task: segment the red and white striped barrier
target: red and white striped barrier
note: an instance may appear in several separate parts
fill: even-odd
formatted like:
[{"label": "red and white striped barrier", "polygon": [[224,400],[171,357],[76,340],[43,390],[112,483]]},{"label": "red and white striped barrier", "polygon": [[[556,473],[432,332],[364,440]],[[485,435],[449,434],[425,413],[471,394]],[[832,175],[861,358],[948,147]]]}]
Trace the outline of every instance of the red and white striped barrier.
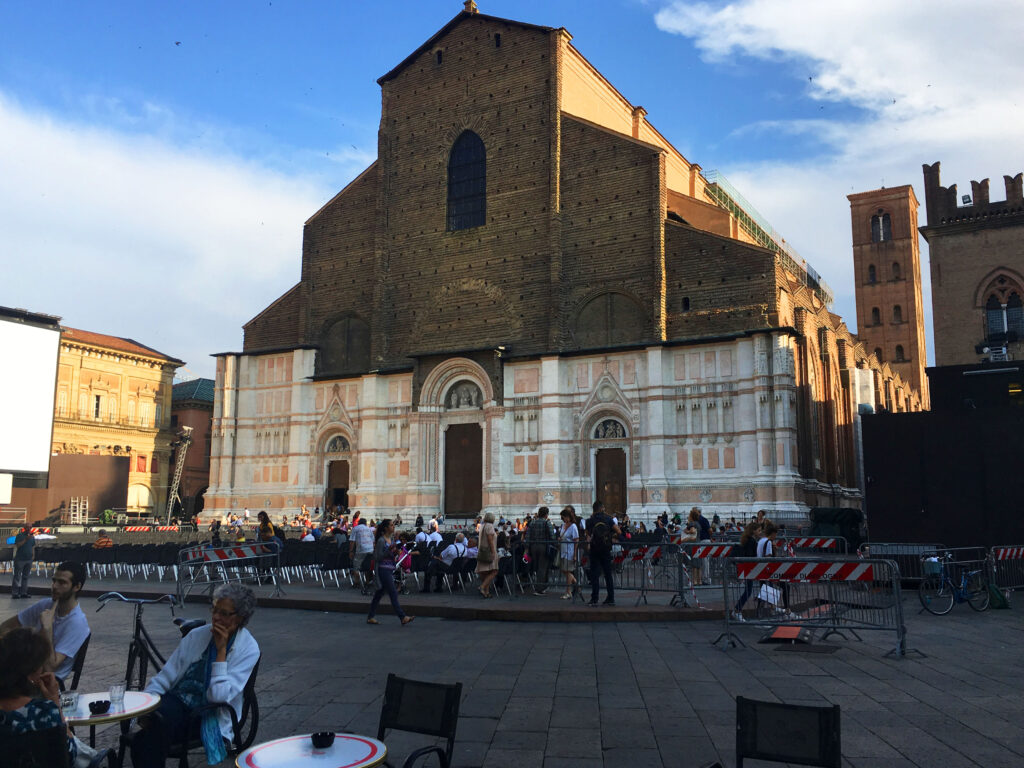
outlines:
[{"label": "red and white striped barrier", "polygon": [[812,537],[798,537],[790,540],[791,546],[796,549],[805,549],[809,548],[820,549],[837,549],[839,539],[835,538]]},{"label": "red and white striped barrier", "polygon": [[[273,554],[274,550],[269,546],[261,544],[243,546],[203,549],[196,553],[205,561],[210,562],[220,562],[229,560],[251,558],[269,554]],[[199,559],[198,555],[192,559]]]},{"label": "red and white striped barrier", "polygon": [[126,532],[149,532],[152,528],[149,526],[126,526],[123,530]]},{"label": "red and white striped barrier", "polygon": [[992,549],[993,555],[995,560],[1013,560],[1024,559],[1024,546],[1018,547],[997,547]]},{"label": "red and white striped barrier", "polygon": [[44,534],[52,534],[52,528],[31,528],[30,531],[31,535]]},{"label": "red and white striped barrier", "polygon": [[735,545],[729,544],[723,545],[696,545],[689,553],[692,558],[700,559],[709,558],[721,558],[730,556]]},{"label": "red and white striped barrier", "polygon": [[859,561],[815,562],[782,560],[765,562],[737,562],[737,578],[748,580],[771,580],[793,582],[845,581],[874,581],[874,564]]},{"label": "red and white striped barrier", "polygon": [[179,526],[171,526],[165,525],[163,526],[157,526],[156,529],[157,531],[168,532],[179,532]]}]

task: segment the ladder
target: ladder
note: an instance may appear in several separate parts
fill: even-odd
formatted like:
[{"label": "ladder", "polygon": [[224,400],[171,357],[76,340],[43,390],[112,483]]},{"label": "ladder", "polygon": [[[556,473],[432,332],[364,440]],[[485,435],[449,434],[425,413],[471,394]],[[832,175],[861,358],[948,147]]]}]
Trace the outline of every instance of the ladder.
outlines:
[{"label": "ladder", "polygon": [[179,449],[177,455],[167,500],[166,515],[166,524],[170,526],[174,502],[176,498],[188,448],[192,441],[192,434],[193,428],[189,426],[183,426],[179,428],[178,439],[170,445]]},{"label": "ladder", "polygon": [[88,521],[89,501],[89,497],[71,497],[68,515],[70,524],[86,524]]}]

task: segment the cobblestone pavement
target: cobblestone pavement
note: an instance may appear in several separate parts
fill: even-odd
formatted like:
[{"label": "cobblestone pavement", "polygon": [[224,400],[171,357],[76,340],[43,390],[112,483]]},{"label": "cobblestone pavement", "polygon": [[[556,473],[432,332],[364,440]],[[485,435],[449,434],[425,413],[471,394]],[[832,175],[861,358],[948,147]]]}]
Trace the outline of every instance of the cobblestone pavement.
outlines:
[{"label": "cobblestone pavement", "polygon": [[[716,759],[733,766],[735,695],[794,703],[841,704],[844,765],[858,768],[916,766],[1024,766],[1024,668],[1020,663],[1024,637],[1024,613],[1018,610],[977,613],[959,605],[945,618],[919,614],[913,592],[905,601],[909,647],[922,650],[928,657],[884,658],[893,634],[863,634],[864,642],[834,640],[840,650],[831,654],[780,652],[773,646],[757,645],[758,630],[740,629],[748,647],[723,651],[711,646],[722,625],[711,621],[582,624],[469,621],[422,617],[403,629],[392,616],[382,616],[380,626],[368,626],[360,615],[291,609],[260,609],[250,625],[264,652],[257,686],[262,714],[258,740],[328,728],[375,735],[386,673],[465,684],[455,759],[457,766],[561,768],[571,766],[702,766]],[[122,675],[131,622],[131,607],[113,603],[96,615],[94,598],[83,599],[94,632],[80,690],[99,690]],[[147,608],[146,623],[161,648],[170,651],[178,638],[167,608]],[[425,737],[395,733],[386,740],[397,763]],[[29,603],[0,596],[0,621]],[[100,744],[111,744],[117,729],[100,732]],[[203,606],[190,604],[183,613],[203,617]],[[192,764],[205,765],[198,753]]]}]

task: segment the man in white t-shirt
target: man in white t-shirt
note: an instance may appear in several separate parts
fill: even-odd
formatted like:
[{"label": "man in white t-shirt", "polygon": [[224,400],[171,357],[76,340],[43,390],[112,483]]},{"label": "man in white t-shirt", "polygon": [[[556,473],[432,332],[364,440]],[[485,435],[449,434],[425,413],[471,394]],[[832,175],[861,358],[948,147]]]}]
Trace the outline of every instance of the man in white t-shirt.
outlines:
[{"label": "man in white t-shirt", "polygon": [[438,530],[438,526],[436,522],[431,522],[430,532],[427,536],[427,543],[437,545],[442,542],[442,536]]},{"label": "man in white t-shirt", "polygon": [[63,680],[71,673],[74,657],[91,633],[87,619],[78,602],[78,594],[85,581],[85,568],[81,563],[68,561],[58,565],[51,582],[51,597],[43,599],[0,624],[0,635],[20,626],[42,632],[51,642],[53,649],[52,665],[55,671],[55,676]]},{"label": "man in white t-shirt", "polygon": [[435,592],[441,592],[443,575],[450,572],[451,566],[455,559],[467,556],[467,547],[465,543],[465,535],[461,532],[456,535],[454,543],[449,545],[438,554],[433,556],[427,567],[424,584],[421,592],[429,592],[432,578],[436,580]]}]

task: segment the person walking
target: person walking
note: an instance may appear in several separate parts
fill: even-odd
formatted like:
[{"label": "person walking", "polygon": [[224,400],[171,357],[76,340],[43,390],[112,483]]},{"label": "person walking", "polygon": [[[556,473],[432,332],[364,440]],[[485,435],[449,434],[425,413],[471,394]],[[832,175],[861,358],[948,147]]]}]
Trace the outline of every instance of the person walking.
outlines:
[{"label": "person walking", "polygon": [[494,525],[495,517],[491,511],[484,514],[480,530],[478,546],[476,572],[480,580],[479,591],[484,598],[489,598],[493,596],[490,590],[491,585],[496,577],[498,572],[497,536]]},{"label": "person walking", "polygon": [[579,532],[574,508],[570,505],[563,508],[560,514],[562,525],[559,533],[560,549],[560,569],[565,576],[566,584],[566,590],[560,599],[571,599],[576,588],[577,581],[575,577],[576,565],[576,546],[579,539]]},{"label": "person walking", "polygon": [[611,551],[615,536],[622,534],[620,529],[606,513],[603,502],[596,500],[593,504],[593,512],[586,524],[587,537],[590,547],[590,563],[591,597],[589,606],[594,607],[598,606],[599,588],[599,575],[604,574],[606,593],[605,605],[614,606],[614,587],[611,560]]},{"label": "person walking", "polygon": [[[758,540],[761,526],[756,520],[752,520],[746,527],[741,535],[739,543],[739,556],[752,558],[757,557]],[[751,579],[746,579],[743,592],[734,607],[733,619],[740,622],[745,621],[742,612],[745,604],[750,597],[757,582]]]},{"label": "person walking", "polygon": [[34,557],[35,538],[30,527],[24,525],[15,538],[13,563],[11,599],[29,598],[28,580]]},{"label": "person walking", "polygon": [[395,553],[395,546],[392,541],[394,533],[394,523],[390,520],[383,520],[376,527],[373,553],[375,562],[375,573],[377,588],[371,601],[367,624],[376,625],[380,623],[375,617],[376,612],[381,599],[386,592],[389,596],[394,611],[403,626],[413,621],[414,617],[406,615],[400,605],[394,578],[394,574],[396,566]]}]

